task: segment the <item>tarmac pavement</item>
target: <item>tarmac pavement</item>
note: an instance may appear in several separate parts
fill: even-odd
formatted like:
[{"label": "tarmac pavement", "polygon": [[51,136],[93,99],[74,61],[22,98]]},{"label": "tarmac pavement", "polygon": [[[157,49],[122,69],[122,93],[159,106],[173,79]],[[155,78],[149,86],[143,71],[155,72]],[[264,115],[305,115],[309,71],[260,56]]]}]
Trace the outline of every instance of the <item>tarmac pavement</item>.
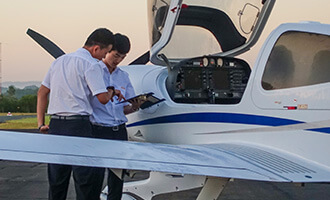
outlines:
[{"label": "tarmac pavement", "polygon": [[[276,183],[242,180],[234,180],[233,182],[229,182],[220,196],[217,200],[325,200],[330,199],[330,184],[310,183],[302,187],[289,183]],[[47,165],[39,163],[5,161],[1,160],[0,163],[0,200],[46,200],[48,192],[47,171]],[[184,191],[168,194],[159,195],[153,198],[153,200],[185,200],[196,199],[200,189],[193,189],[195,190]],[[67,200],[75,200],[75,194],[73,185],[73,181],[71,178]],[[146,177],[146,173],[138,175],[137,178]]]},{"label": "tarmac pavement", "polygon": [[2,123],[8,120],[14,120],[26,118],[32,117],[36,117],[35,113],[34,115],[26,115],[12,116],[0,116],[0,123]]}]

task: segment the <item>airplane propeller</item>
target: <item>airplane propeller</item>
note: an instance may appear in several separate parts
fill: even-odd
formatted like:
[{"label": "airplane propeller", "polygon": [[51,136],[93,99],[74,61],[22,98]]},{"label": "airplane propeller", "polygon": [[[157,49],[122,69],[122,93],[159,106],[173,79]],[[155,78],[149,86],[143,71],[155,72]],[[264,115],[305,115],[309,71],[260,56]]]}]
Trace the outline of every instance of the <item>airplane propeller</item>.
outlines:
[{"label": "airplane propeller", "polygon": [[[64,54],[66,53],[54,43],[47,38],[42,35],[31,29],[28,29],[26,33],[35,41],[42,47],[50,54],[55,58],[55,59]],[[150,51],[148,51],[130,63],[129,64],[129,65],[144,64],[145,64],[150,61],[149,60],[150,55]]]},{"label": "airplane propeller", "polygon": [[48,39],[40,34],[31,29],[28,29],[27,32],[28,35],[42,47],[50,54],[55,58],[55,59],[64,54],[66,53],[58,47],[58,46]]},{"label": "airplane propeller", "polygon": [[150,51],[148,51],[142,55],[130,63],[129,64],[129,65],[144,64],[145,64],[150,61]]}]

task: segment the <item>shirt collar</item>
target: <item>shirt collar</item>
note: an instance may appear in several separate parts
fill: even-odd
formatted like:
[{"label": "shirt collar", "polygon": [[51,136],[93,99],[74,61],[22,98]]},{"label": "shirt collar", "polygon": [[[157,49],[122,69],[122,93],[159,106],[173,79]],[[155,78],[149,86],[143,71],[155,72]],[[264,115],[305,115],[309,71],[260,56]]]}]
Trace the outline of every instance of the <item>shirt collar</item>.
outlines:
[{"label": "shirt collar", "polygon": [[[104,62],[102,61],[100,61],[102,67],[106,72],[110,73],[108,68]],[[112,73],[112,74],[117,73],[122,70],[118,68],[120,67],[117,66],[116,68]]]},{"label": "shirt collar", "polygon": [[92,56],[88,50],[84,48],[80,47],[82,48],[80,48],[76,51],[82,54],[86,54],[84,55],[88,56],[93,59],[97,61],[99,61],[99,60],[93,57]]},{"label": "shirt collar", "polygon": [[110,74],[108,67],[106,65],[103,61],[99,61],[101,66],[103,70]]},{"label": "shirt collar", "polygon": [[118,65],[116,68],[112,73],[118,73],[122,70],[120,69],[119,69]]}]

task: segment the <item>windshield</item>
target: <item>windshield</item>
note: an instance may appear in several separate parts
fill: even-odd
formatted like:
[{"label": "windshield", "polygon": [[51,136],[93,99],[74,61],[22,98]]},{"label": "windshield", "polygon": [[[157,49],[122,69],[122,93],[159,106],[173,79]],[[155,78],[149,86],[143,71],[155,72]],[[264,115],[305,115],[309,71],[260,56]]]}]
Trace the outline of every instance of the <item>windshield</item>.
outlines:
[{"label": "windshield", "polygon": [[[183,0],[181,11],[171,38],[167,45],[158,54],[164,54],[171,59],[179,59],[219,53],[231,50],[244,44],[248,41],[251,36],[264,2],[265,1],[259,0],[188,0]],[[150,40],[152,45],[158,42],[163,30],[167,13],[169,8],[170,0],[149,0],[149,22],[151,34]]]}]

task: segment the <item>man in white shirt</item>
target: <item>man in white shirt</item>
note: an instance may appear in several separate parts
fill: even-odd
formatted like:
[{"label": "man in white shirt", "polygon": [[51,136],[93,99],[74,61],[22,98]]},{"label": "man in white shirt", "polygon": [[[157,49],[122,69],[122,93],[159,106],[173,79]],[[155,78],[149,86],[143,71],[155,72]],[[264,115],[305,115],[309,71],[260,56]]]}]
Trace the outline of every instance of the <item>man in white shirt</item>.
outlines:
[{"label": "man in white shirt", "polygon": [[[131,102],[131,104],[125,103],[118,104],[119,100],[115,97],[113,102],[109,102],[104,105],[98,102],[96,98],[94,97],[92,102],[93,112],[91,119],[94,137],[106,139],[127,140],[127,132],[125,124],[128,121],[125,115],[137,111],[141,105],[140,101]],[[108,85],[112,85],[121,92],[126,99],[136,96],[135,95],[134,89],[126,72],[117,67],[117,66],[126,56],[130,49],[130,42],[127,36],[116,33],[115,36],[115,42],[112,49],[103,60],[103,78]],[[119,178],[110,170],[109,171],[107,180],[108,182],[108,200],[121,200],[123,185],[123,181]],[[103,183],[103,175],[100,179]]]},{"label": "man in white shirt", "polygon": [[[92,108],[90,100],[93,96],[103,105],[113,98],[116,92],[113,88],[107,89],[107,85],[102,81],[103,73],[99,62],[111,49],[113,45],[114,39],[112,32],[105,28],[101,28],[95,30],[87,39],[83,47],[72,53],[64,55],[56,59],[52,64],[38,92],[37,112],[38,124],[40,132],[58,135],[63,135],[85,137],[92,137],[92,129],[89,118],[92,113]],[[101,186],[97,186],[98,182],[96,178],[98,171],[91,167],[52,164],[48,164],[49,195],[49,199],[58,200],[66,199],[71,172],[72,170],[75,183],[76,195],[78,200],[99,200],[100,191],[96,190]],[[49,93],[49,99],[48,112],[51,116],[51,120],[49,126],[44,124],[45,112]],[[117,91],[116,95],[121,96]]]}]

